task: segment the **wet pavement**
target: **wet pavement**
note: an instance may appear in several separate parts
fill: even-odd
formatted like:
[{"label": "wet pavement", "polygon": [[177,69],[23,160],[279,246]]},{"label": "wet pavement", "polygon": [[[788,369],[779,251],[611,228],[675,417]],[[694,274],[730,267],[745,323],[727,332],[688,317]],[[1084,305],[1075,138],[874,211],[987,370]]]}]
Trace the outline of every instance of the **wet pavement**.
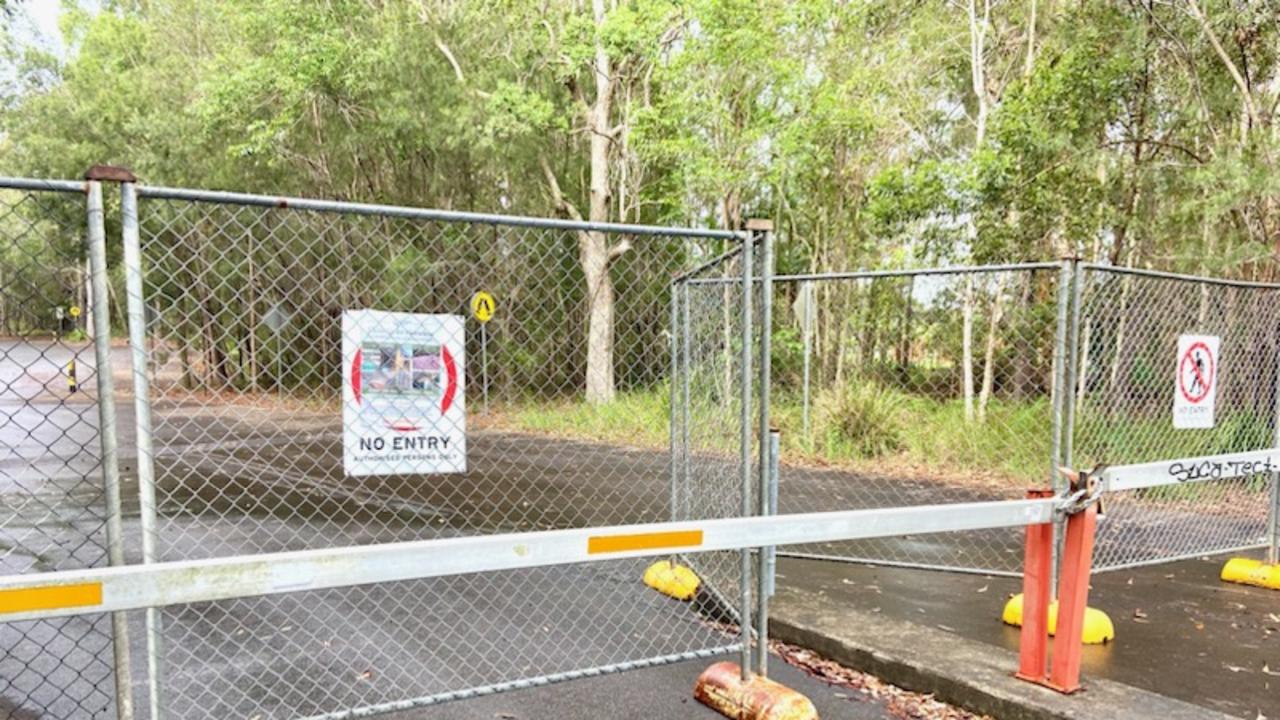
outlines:
[{"label": "wet pavement", "polygon": [[[1084,647],[1083,676],[1103,677],[1249,720],[1280,717],[1280,592],[1220,582],[1217,577],[1225,556],[1095,574],[1091,586],[1090,606],[1106,611],[1116,625],[1117,641],[1108,645]],[[849,607],[938,629],[965,638],[1017,651],[1019,631],[999,622],[1004,600],[1021,589],[1019,579],[881,567],[825,561],[783,558],[779,560],[779,592],[817,597],[832,608]],[[867,628],[869,642],[874,643],[875,628]]]},{"label": "wet pavement", "polygon": [[[708,621],[719,605],[708,593],[693,604],[673,601],[640,585],[646,561],[630,560],[435,579],[171,607],[162,610],[163,705],[172,718],[265,718],[315,715],[548,674],[723,647],[734,641]],[[332,410],[236,405],[194,395],[183,402],[160,401],[154,405],[161,558],[176,559],[439,537],[470,533],[665,519],[666,461],[659,453],[480,429],[473,432],[467,480],[343,477]],[[62,367],[76,355],[82,384],[93,380],[92,348],[8,341],[0,350],[5,453],[0,460],[0,532],[4,541],[3,572],[28,572],[105,564],[103,494],[98,483],[97,412],[92,385],[68,396]],[[110,625],[102,615],[0,626],[0,716],[12,718],[112,717]],[[696,717],[710,712],[689,706],[692,678],[710,659],[497,696],[479,706],[525,697],[524,717]],[[117,388],[126,558],[141,560],[132,400],[127,391],[128,358],[120,346],[113,350]],[[141,613],[129,613],[134,702],[146,708],[145,636]],[[835,693],[830,717],[883,718],[880,704],[847,702]],[[421,712],[424,717],[476,717],[471,702],[451,702]],[[705,576],[736,565],[736,554],[700,555]],[[645,705],[666,708],[654,716]]]},{"label": "wet pavement", "polygon": [[[418,581],[177,607],[163,610],[167,703],[176,716],[266,718],[370,705],[548,673],[723,646],[732,641],[704,622],[715,601],[696,606],[673,602],[638,585],[645,562],[624,561]],[[307,406],[225,405],[216,398],[194,396],[156,403],[156,464],[159,481],[161,557],[176,559],[495,532],[666,519],[667,461],[661,452],[475,428],[465,483],[433,478],[350,478],[342,475],[334,412]],[[1217,587],[1212,568],[1191,562],[1148,570],[1100,575],[1094,604],[1110,611],[1122,631],[1120,644],[1086,652],[1086,671],[1233,711],[1263,710],[1277,658],[1270,614],[1280,610],[1265,590]],[[102,563],[101,489],[83,481],[97,466],[96,417],[91,385],[67,399],[61,367],[75,353],[84,384],[92,379],[92,349],[9,342],[0,347],[5,454],[0,460],[5,573]],[[998,625],[999,609],[1014,580],[783,559],[779,587],[900,615],[991,643],[1016,647],[1016,632]],[[53,705],[52,716],[110,715],[102,688],[111,667],[104,620],[92,618],[0,628],[0,707]],[[882,540],[881,551],[958,562],[1016,564],[1017,531],[994,531],[961,537]],[[913,502],[937,501],[936,489],[911,480],[881,498],[851,492],[832,499],[830,489],[849,485],[848,473],[817,471],[798,474],[783,502],[817,502],[820,508],[892,504],[905,486]],[[140,559],[131,397],[118,393],[127,557]],[[677,667],[635,673],[633,700],[687,698],[688,681]],[[566,698],[601,696],[607,704],[631,682],[628,672],[596,690],[591,680],[558,685]],[[700,570],[717,586],[731,581],[736,554],[699,555]],[[422,711],[425,717],[471,717],[471,702]],[[492,718],[507,712],[498,698],[558,696],[554,689],[492,697]],[[136,665],[145,656],[140,620],[134,613],[131,638]],[[113,354],[118,387],[127,387],[127,355],[118,347]],[[698,507],[701,517],[735,510],[734,496],[722,492],[724,504]],[[140,664],[135,674],[135,696],[140,703],[145,689]],[[1008,496],[975,489],[965,499]],[[82,638],[77,648],[63,648],[65,637]],[[715,476],[713,459],[700,472]],[[966,546],[980,555],[953,554]]]},{"label": "wet pavement", "polygon": [[[563,683],[547,687],[516,691],[437,707],[387,715],[387,720],[598,720],[602,718],[660,720],[723,720],[723,716],[698,703],[692,696],[693,682],[711,661],[690,661],[659,667],[633,670],[624,674]],[[902,720],[902,716],[892,714],[882,703],[874,701],[857,691],[830,686],[780,662],[775,658],[770,667],[770,677],[806,695],[814,704],[822,720]]]}]

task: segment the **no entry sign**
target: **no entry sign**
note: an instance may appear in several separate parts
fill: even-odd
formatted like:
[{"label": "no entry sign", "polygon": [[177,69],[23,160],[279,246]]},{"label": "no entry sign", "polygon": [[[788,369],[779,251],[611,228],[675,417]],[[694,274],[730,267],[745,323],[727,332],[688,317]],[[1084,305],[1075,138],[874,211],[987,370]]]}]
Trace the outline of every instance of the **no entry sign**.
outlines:
[{"label": "no entry sign", "polygon": [[464,325],[461,316],[398,313],[369,310],[349,310],[343,313],[343,385],[344,471],[349,475],[425,474],[466,472],[464,391]]},{"label": "no entry sign", "polygon": [[1220,379],[1219,337],[1203,335],[1181,335],[1178,339],[1173,412],[1173,426],[1180,429],[1213,428],[1214,424],[1216,392]]}]

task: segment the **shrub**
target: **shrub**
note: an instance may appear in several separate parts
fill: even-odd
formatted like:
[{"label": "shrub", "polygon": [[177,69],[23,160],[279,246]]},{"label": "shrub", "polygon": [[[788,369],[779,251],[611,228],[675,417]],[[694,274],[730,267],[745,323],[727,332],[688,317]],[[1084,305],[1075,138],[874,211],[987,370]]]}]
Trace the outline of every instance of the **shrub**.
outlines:
[{"label": "shrub", "polygon": [[905,442],[905,402],[902,396],[873,382],[853,382],[821,392],[814,400],[814,435],[820,439],[827,457],[848,457],[873,458],[903,450]]}]

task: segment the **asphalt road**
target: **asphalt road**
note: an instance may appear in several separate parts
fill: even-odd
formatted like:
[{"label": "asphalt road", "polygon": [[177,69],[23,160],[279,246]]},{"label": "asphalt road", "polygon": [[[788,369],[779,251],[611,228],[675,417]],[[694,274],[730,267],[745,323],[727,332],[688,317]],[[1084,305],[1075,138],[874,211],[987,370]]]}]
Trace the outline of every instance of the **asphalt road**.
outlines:
[{"label": "asphalt road", "polygon": [[[638,582],[647,563],[633,560],[406,582],[173,607],[161,611],[163,706],[172,718],[259,718],[311,716],[525,678],[726,647],[734,640],[708,621],[721,608],[710,592],[687,604],[653,593]],[[332,411],[243,405],[232,407],[193,395],[178,403],[158,401],[153,409],[162,560],[449,536],[468,533],[666,519],[666,462],[656,453],[478,429],[470,435],[469,472],[461,478],[345,478]],[[0,537],[4,572],[30,572],[105,564],[103,494],[100,487],[92,348],[10,341],[0,345],[5,456],[0,459]],[[111,650],[108,618],[88,616],[57,621],[0,625],[0,718],[111,717]],[[692,674],[711,659],[519,692],[539,696],[523,717],[596,716],[626,700],[648,718],[643,706],[666,702],[674,717],[687,717]],[[126,391],[128,356],[118,347],[112,355],[117,379],[126,559],[141,560],[132,402]],[[141,612],[129,614],[135,705],[146,707],[145,635]],[[737,555],[720,553],[697,558],[706,577],[729,582]],[[421,710],[425,717],[465,717],[474,712],[468,700]],[[879,709],[843,702],[834,717],[881,717]],[[69,396],[63,367],[74,354],[83,388]]]},{"label": "asphalt road", "polygon": [[[703,706],[692,698],[692,688],[697,676],[707,667],[708,661],[689,661],[582,681],[572,681],[546,687],[515,691],[427,709],[389,715],[388,720],[597,720],[604,717],[626,720],[723,720],[723,716]],[[830,686],[776,660],[770,665],[770,677],[808,696],[824,720],[903,720],[881,704],[856,691]]]},{"label": "asphalt road", "polygon": [[[645,562],[621,561],[360,587],[167,608],[162,613],[165,704],[174,717],[261,718],[314,715],[546,674],[721,647],[733,641],[705,621],[719,606],[709,593],[693,604],[674,602],[639,585]],[[460,477],[348,478],[342,473],[336,413],[318,403],[237,403],[203,394],[157,401],[153,409],[162,560],[442,537],[470,533],[653,521],[667,518],[667,462],[662,452],[485,429],[479,421],[469,434],[469,473]],[[91,481],[97,462],[92,350],[6,341],[0,345],[0,429],[7,445],[0,461],[0,536],[6,573],[102,564],[102,493]],[[93,618],[0,627],[0,693],[11,717],[26,717],[24,708],[49,707],[47,717],[109,717],[110,657],[105,619]],[[811,470],[784,475],[783,511],[1017,497],[1022,490],[943,487],[918,477],[862,477],[836,471]],[[1016,567],[1021,533],[1005,530],[945,536],[920,536],[815,549],[850,554],[869,553],[926,563]],[[140,560],[132,401],[124,392],[118,400],[124,481],[126,556]],[[736,513],[736,471],[705,457],[696,473],[701,516]],[[699,569],[713,587],[732,588],[736,554],[698,556]],[[135,662],[135,699],[144,701],[141,618],[132,617],[131,643]],[[76,353],[85,389],[68,399],[60,369]],[[608,683],[649,682],[675,683],[674,676],[653,669],[609,679]],[[556,687],[588,686],[579,697],[597,695],[606,708],[626,693],[595,689],[591,679]],[[128,356],[118,348],[113,357],[119,388],[127,387]],[[422,712],[470,712],[471,701]],[[651,703],[660,690],[647,695],[637,688],[634,701]],[[675,696],[687,699],[687,678]]]}]

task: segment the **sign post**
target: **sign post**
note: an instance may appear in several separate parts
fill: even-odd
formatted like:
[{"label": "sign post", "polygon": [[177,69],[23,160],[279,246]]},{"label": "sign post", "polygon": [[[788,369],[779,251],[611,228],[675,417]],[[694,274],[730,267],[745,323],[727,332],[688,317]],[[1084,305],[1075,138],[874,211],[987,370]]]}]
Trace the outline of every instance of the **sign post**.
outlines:
[{"label": "sign post", "polygon": [[1214,427],[1216,394],[1220,372],[1220,337],[1204,335],[1183,335],[1178,338],[1177,361],[1174,383],[1173,424],[1176,429],[1205,429]]},{"label": "sign post", "polygon": [[343,405],[344,471],[351,476],[461,473],[466,471],[466,443],[464,397],[464,362],[465,332],[462,316],[400,313],[373,310],[348,310],[343,313]]},{"label": "sign post", "polygon": [[496,310],[496,301],[490,293],[482,290],[475,293],[471,298],[470,307],[473,317],[480,323],[481,343],[481,382],[483,411],[487,416],[488,410],[487,340],[487,324],[492,318]]},{"label": "sign post", "polygon": [[803,350],[802,389],[802,434],[806,444],[810,438],[810,385],[813,333],[816,317],[816,297],[814,283],[810,281],[805,281],[799,284],[797,296],[793,308],[801,323]]},{"label": "sign post", "polygon": [[275,339],[276,350],[275,355],[275,364],[276,368],[275,383],[280,396],[284,395],[284,381],[282,373],[283,366],[282,361],[283,350],[282,331],[289,322],[291,318],[290,314],[284,309],[282,302],[276,302],[267,312],[261,320],[271,331]]}]

